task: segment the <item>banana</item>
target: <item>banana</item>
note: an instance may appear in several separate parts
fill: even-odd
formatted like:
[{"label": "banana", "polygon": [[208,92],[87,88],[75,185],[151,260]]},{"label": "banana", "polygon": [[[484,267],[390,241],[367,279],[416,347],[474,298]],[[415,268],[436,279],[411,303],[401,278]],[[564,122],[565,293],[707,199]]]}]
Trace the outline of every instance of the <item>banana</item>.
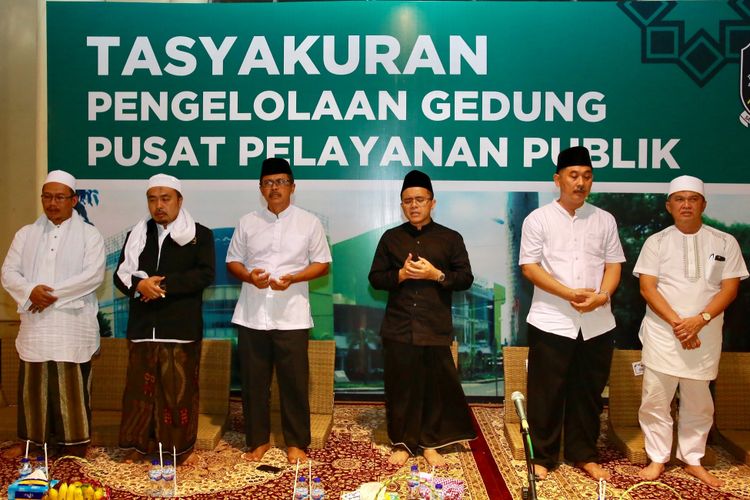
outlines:
[{"label": "banana", "polygon": [[59,490],[58,496],[60,500],[67,500],[67,492],[69,488],[68,484],[66,482],[64,483],[63,483]]}]

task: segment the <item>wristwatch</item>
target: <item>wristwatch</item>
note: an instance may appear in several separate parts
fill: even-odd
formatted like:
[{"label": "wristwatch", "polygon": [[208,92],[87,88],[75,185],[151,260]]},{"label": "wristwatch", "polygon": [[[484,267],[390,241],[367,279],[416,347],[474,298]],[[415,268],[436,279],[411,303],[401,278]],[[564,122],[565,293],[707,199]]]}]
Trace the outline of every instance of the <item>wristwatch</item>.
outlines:
[{"label": "wristwatch", "polygon": [[706,323],[710,322],[712,318],[712,315],[708,312],[705,311],[700,314],[702,318],[706,321]]}]

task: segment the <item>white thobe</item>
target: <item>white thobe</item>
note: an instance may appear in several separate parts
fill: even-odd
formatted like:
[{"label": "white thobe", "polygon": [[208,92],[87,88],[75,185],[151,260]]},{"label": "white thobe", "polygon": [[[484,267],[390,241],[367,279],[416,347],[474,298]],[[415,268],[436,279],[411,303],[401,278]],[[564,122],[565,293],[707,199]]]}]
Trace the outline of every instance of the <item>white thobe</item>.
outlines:
[{"label": "white thobe", "polygon": [[[746,279],[748,274],[739,245],[733,236],[705,225],[695,234],[683,234],[673,225],[649,237],[644,244],[634,268],[633,274],[638,277],[643,273],[658,278],[657,289],[676,313],[684,318],[699,314],[720,290],[722,280],[734,278]],[[699,333],[701,347],[691,350],[683,349],[668,323],[648,307],[639,332],[643,347],[643,364],[650,368],[676,377],[711,380],[716,377],[721,350],[723,318],[723,312],[711,320]]]},{"label": "white thobe", "polygon": [[[645,366],[639,421],[644,434],[646,453],[653,462],[666,463],[670,457],[673,435],[673,422],[670,412],[670,405],[678,386],[680,391],[677,458],[690,465],[699,465],[713,421],[713,404],[708,382],[716,377],[721,351],[723,311],[702,328],[699,334],[701,345],[698,349],[684,349],[668,323],[647,306],[639,334],[643,344],[642,359]],[[695,234],[684,234],[672,226],[649,237],[644,245],[634,268],[634,274],[654,276],[658,279],[657,289],[674,311],[683,318],[698,315],[720,290],[722,279],[747,278],[748,274],[738,243],[731,235],[704,225]]]},{"label": "white thobe", "polygon": [[[103,238],[96,228],[81,221],[83,238],[69,237],[74,218],[80,217],[74,212],[73,216],[57,226],[47,219],[39,240],[33,243],[29,241],[34,230],[34,224],[25,226],[17,232],[2,266],[2,284],[17,303],[21,324],[16,342],[19,357],[25,362],[40,362],[51,361],[81,363],[88,362],[99,347],[98,304],[95,291],[104,279],[105,255]],[[31,291],[38,284],[50,286],[58,300],[38,314],[29,312]],[[75,251],[83,260],[78,272],[65,267],[65,259],[61,257],[66,245],[81,245]],[[39,256],[31,273],[24,272],[24,254],[37,252]]]}]

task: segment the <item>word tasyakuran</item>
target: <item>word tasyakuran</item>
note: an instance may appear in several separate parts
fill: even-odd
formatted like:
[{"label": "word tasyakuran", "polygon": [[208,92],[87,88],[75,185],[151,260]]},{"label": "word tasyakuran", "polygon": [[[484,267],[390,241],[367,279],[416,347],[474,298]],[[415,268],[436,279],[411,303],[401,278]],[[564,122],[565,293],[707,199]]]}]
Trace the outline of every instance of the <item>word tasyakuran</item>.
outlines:
[{"label": "word tasyakuran", "polygon": [[[96,48],[97,64],[97,75],[102,76],[118,73],[123,76],[131,76],[145,71],[152,76],[170,75],[175,76],[189,76],[203,65],[210,64],[212,76],[223,75],[227,72],[239,75],[249,75],[253,70],[262,71],[269,75],[294,75],[299,71],[303,74],[317,75],[324,71],[331,75],[349,75],[364,70],[365,74],[413,74],[420,69],[439,75],[460,75],[466,68],[478,75],[487,75],[487,36],[475,36],[472,45],[459,35],[450,35],[448,57],[439,54],[431,35],[418,35],[411,47],[403,47],[399,39],[389,35],[350,35],[345,37],[310,35],[299,40],[294,36],[282,36],[280,49],[276,39],[270,42],[265,36],[254,36],[241,40],[236,36],[227,36],[217,40],[206,36],[196,39],[186,36],[170,37],[156,52],[148,36],[138,36],[128,43],[129,49],[119,49],[125,41],[118,36],[87,36],[87,46]],[[337,60],[337,44],[345,44],[347,57],[342,61]],[[405,61],[401,55],[402,51],[409,54]],[[243,54],[241,61],[237,54]]]}]

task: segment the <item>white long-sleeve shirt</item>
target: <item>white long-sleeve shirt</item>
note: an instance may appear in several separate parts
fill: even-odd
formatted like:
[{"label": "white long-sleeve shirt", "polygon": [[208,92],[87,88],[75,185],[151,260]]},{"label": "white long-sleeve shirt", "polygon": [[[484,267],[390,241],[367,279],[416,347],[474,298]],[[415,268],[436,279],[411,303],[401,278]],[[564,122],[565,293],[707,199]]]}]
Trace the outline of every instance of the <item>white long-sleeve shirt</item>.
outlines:
[{"label": "white long-sleeve shirt", "polygon": [[[20,359],[29,362],[60,361],[80,363],[89,361],[99,347],[99,328],[97,320],[98,304],[95,291],[104,279],[105,255],[103,238],[96,228],[79,220],[75,224],[81,223],[83,238],[74,237],[68,238],[77,215],[75,212],[71,218],[58,225],[46,220],[41,234],[37,241],[33,241],[34,224],[25,226],[17,232],[2,266],[2,285],[17,303],[21,324],[16,344]],[[31,290],[40,283],[53,288],[51,294],[57,297],[57,301],[38,314],[29,312]],[[60,255],[63,251],[61,245],[81,245],[74,253],[82,256],[82,264],[74,269]],[[38,257],[32,271],[24,271],[24,254],[37,253]]]}]

